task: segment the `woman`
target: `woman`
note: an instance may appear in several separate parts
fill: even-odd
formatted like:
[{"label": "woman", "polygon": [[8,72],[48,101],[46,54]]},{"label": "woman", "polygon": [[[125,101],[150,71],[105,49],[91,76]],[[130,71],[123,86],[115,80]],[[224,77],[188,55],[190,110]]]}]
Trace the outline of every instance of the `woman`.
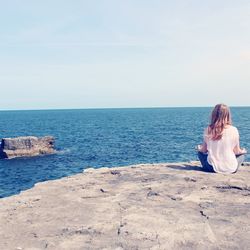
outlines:
[{"label": "woman", "polygon": [[202,145],[198,145],[198,156],[204,170],[209,172],[226,173],[235,173],[244,160],[244,156],[247,152],[245,148],[241,149],[239,141],[239,135],[238,131],[236,127],[232,126],[231,116],[229,107],[223,104],[219,104],[214,107],[212,112],[210,125],[205,129],[204,136],[204,141]]}]

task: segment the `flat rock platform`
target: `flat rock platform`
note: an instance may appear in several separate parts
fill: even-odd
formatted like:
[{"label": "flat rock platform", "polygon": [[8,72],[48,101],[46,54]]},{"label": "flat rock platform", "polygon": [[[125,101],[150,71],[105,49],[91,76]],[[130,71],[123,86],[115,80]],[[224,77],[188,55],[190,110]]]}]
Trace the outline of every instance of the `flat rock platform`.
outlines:
[{"label": "flat rock platform", "polygon": [[197,162],[187,163],[169,163],[136,165],[124,167],[93,169],[88,169],[82,173],[56,180],[39,183],[33,188],[22,192],[18,195],[0,199],[0,249],[6,250],[69,249],[114,249],[118,250],[127,249],[244,249],[250,248],[250,168],[249,163],[244,166],[235,174],[215,174],[203,172]]}]

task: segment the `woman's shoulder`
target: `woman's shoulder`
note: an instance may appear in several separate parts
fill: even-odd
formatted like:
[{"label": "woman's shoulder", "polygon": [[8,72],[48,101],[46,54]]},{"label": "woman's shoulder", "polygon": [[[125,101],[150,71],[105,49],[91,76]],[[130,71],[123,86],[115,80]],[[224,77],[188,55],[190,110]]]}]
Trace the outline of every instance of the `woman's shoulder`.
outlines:
[{"label": "woman's shoulder", "polygon": [[204,133],[204,134],[208,134],[209,128],[209,126],[207,126],[206,128],[205,126]]},{"label": "woman's shoulder", "polygon": [[237,127],[236,127],[232,125],[228,125],[228,129],[229,128],[233,130],[238,130]]},{"label": "woman's shoulder", "polygon": [[204,137],[209,137],[209,126],[205,128],[203,133]]},{"label": "woman's shoulder", "polygon": [[228,125],[227,128],[229,130],[234,133],[238,133],[238,131],[237,127],[236,127],[232,125]]}]

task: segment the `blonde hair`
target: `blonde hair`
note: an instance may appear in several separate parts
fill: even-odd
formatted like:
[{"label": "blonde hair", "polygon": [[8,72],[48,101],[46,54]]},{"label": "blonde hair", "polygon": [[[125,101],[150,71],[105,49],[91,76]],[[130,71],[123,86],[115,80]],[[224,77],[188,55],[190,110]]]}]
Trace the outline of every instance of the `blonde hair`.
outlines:
[{"label": "blonde hair", "polygon": [[224,104],[217,104],[214,108],[211,115],[211,121],[209,126],[208,127],[208,134],[212,140],[220,140],[222,137],[223,131],[227,125],[232,125],[231,114],[230,110],[228,106]]}]

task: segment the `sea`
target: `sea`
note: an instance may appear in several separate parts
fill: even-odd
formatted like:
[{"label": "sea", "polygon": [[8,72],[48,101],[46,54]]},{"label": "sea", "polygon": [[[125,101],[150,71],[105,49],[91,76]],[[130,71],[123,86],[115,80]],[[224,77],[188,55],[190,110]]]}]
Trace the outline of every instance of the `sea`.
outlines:
[{"label": "sea", "polygon": [[[0,198],[10,196],[32,187],[39,182],[56,179],[82,172],[88,168],[122,166],[135,164],[192,161],[197,159],[195,146],[202,142],[204,128],[208,125],[211,108],[207,107],[193,108],[146,108],[112,109],[92,109],[58,110],[16,111],[0,111],[0,138],[23,136],[31,135],[40,137],[41,136],[51,135],[55,137],[57,154],[28,158],[5,159],[0,160]],[[250,107],[231,107],[234,124],[240,132],[241,146],[250,150]],[[249,156],[245,159],[250,161]]]}]

